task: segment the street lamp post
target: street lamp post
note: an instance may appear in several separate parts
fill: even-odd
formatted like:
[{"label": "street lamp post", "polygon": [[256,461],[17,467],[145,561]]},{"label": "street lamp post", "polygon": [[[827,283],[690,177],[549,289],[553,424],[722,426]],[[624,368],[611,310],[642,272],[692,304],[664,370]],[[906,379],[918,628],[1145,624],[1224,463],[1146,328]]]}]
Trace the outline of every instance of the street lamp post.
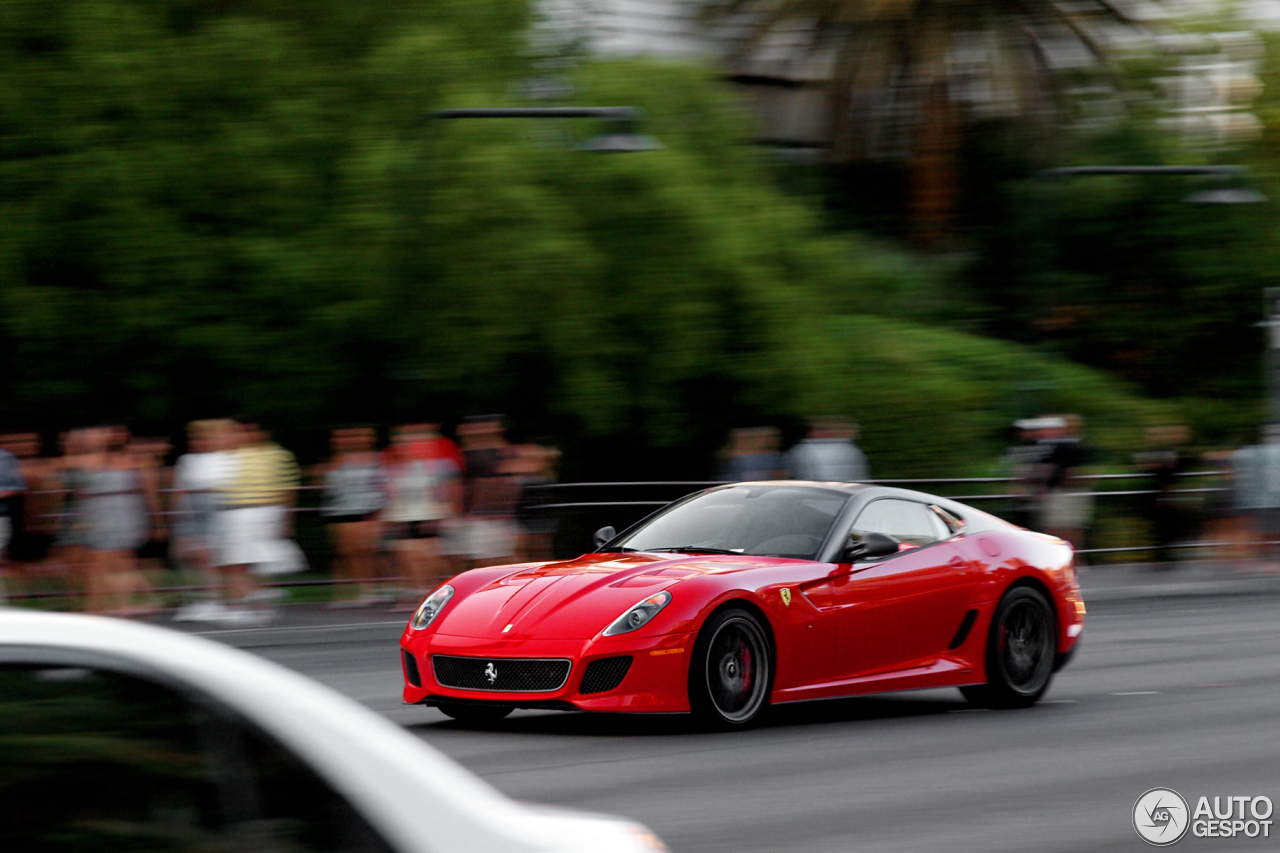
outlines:
[{"label": "street lamp post", "polygon": [[1056,168],[1040,171],[1036,177],[1042,180],[1055,180],[1075,177],[1121,175],[1162,176],[1211,176],[1225,182],[1235,182],[1238,186],[1220,187],[1198,191],[1187,196],[1184,201],[1191,203],[1214,204],[1234,204],[1262,202],[1267,200],[1259,191],[1245,185],[1251,174],[1247,167],[1235,165],[1176,166],[1153,165],[1088,165]]}]

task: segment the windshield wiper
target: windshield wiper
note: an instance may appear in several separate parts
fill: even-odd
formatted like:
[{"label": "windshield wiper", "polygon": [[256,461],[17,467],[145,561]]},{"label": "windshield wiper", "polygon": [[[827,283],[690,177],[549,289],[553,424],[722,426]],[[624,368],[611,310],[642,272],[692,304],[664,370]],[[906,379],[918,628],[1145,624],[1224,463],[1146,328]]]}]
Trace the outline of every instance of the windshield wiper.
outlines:
[{"label": "windshield wiper", "polygon": [[651,552],[692,553],[703,553],[733,555],[741,555],[742,551],[738,551],[706,547],[698,546],[682,546],[678,547],[654,548],[644,549]]}]

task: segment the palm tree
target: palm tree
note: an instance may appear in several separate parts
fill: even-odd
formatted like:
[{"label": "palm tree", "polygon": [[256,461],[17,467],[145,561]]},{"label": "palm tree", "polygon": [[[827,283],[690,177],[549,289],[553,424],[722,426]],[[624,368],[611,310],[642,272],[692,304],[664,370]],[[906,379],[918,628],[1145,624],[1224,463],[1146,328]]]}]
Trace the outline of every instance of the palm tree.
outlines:
[{"label": "palm tree", "polygon": [[701,16],[736,43],[731,59],[743,62],[780,28],[807,24],[810,55],[830,52],[834,61],[830,87],[832,157],[843,163],[874,156],[897,155],[907,159],[910,179],[909,208],[920,238],[932,243],[947,226],[957,193],[956,162],[963,122],[975,116],[997,114],[1021,119],[1031,140],[1046,142],[1064,104],[1065,81],[1109,68],[1107,29],[1131,22],[1112,0],[705,0]]}]

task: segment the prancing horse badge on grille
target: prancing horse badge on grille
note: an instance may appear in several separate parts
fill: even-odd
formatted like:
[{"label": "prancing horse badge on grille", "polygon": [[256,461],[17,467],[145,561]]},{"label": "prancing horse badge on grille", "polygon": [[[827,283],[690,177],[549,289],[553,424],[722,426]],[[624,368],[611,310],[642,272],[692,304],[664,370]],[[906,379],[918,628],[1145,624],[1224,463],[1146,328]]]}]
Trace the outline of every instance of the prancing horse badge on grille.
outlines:
[{"label": "prancing horse badge on grille", "polygon": [[491,662],[489,662],[484,670],[484,674],[491,686],[496,682],[498,675],[495,665]]}]

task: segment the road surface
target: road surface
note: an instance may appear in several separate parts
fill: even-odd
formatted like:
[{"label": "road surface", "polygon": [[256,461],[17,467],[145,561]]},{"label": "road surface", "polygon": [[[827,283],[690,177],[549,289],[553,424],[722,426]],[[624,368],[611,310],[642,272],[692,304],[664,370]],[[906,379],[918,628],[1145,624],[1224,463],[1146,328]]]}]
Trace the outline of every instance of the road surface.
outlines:
[{"label": "road surface", "polygon": [[[239,646],[319,679],[388,716],[515,798],[635,817],[656,830],[676,853],[771,851],[1137,851],[1147,849],[1130,825],[1134,801],[1150,787],[1169,786],[1188,798],[1265,795],[1280,805],[1280,595],[1251,595],[1103,601],[1090,606],[1084,645],[1072,664],[1058,675],[1042,705],[1021,712],[971,709],[953,689],[781,707],[768,724],[750,731],[715,734],[693,732],[684,717],[627,717],[520,711],[503,722],[481,730],[464,728],[431,709],[401,706],[397,637],[406,617],[379,611],[297,614],[271,629],[207,632],[210,637]],[[1279,813],[1270,840],[1183,838],[1176,850],[1278,849]]]}]

